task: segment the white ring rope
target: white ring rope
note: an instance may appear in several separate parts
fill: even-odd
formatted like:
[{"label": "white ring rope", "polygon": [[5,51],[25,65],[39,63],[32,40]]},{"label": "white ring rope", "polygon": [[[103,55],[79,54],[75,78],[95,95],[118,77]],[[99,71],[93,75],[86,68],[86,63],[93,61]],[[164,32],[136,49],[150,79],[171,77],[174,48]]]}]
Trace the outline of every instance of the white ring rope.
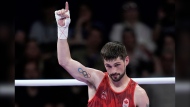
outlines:
[{"label": "white ring rope", "polygon": [[[86,85],[86,84],[77,80],[73,79],[58,79],[56,80],[15,80],[15,86],[71,86],[78,85],[78,86],[82,85]],[[175,83],[175,77],[170,77],[168,78],[131,78],[135,81],[140,84],[175,84],[175,90],[178,93],[186,93],[184,94],[190,93],[190,84],[186,81],[178,81]],[[0,97],[7,97],[14,96],[15,90],[14,84],[4,83],[5,84],[0,84]]]},{"label": "white ring rope", "polygon": [[[40,79],[36,80],[15,80],[15,86],[78,86],[87,85],[83,82],[79,81],[75,79]],[[131,78],[139,84],[175,84],[175,77],[164,77],[160,78]]]}]

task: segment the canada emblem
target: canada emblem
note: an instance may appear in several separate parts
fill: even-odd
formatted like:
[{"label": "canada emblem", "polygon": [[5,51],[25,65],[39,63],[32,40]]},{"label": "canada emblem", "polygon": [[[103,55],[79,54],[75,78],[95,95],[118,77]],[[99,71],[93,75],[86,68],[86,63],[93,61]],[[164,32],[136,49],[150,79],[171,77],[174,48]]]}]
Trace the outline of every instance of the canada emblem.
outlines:
[{"label": "canada emblem", "polygon": [[129,101],[126,97],[123,101],[123,106],[121,107],[129,107]]},{"label": "canada emblem", "polygon": [[105,91],[103,91],[101,95],[102,100],[103,99],[106,99],[107,95],[107,92]]}]

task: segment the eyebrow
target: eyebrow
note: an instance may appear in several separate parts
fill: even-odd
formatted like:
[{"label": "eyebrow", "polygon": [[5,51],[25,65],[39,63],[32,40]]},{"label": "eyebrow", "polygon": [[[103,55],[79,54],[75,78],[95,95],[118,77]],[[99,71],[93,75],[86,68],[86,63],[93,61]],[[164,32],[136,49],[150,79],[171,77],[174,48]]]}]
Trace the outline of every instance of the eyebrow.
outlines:
[{"label": "eyebrow", "polygon": [[112,66],[109,64],[104,64],[107,66]]},{"label": "eyebrow", "polygon": [[[116,64],[120,64],[120,62],[116,62],[115,64],[114,62],[114,66]],[[106,63],[105,65],[110,66],[112,65]]]},{"label": "eyebrow", "polygon": [[117,63],[113,63],[116,64],[120,64],[120,62],[115,62]]}]

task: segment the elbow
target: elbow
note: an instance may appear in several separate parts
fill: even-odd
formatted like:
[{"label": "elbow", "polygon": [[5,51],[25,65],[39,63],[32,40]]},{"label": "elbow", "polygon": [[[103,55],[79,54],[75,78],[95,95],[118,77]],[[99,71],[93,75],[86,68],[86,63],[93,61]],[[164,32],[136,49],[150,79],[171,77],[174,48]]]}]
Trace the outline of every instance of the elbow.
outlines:
[{"label": "elbow", "polygon": [[67,59],[63,60],[58,60],[59,65],[61,65],[63,67],[67,66],[69,62],[69,60],[65,60]]}]

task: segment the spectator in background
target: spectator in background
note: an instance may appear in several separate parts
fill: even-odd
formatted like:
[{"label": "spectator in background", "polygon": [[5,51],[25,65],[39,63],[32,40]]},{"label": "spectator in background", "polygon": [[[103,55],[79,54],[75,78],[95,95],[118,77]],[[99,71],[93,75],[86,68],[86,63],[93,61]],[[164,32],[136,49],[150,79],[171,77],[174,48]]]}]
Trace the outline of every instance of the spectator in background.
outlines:
[{"label": "spectator in background", "polygon": [[[156,44],[157,48],[155,52],[156,57],[153,58],[154,60],[155,71],[153,75],[150,75],[150,77],[171,77],[175,76],[175,56],[174,58],[175,50],[175,42],[174,38],[175,34],[175,1],[173,0],[166,0],[165,4],[161,6],[158,10],[158,18],[153,31],[153,39]],[[150,106],[153,107],[174,107],[175,105],[175,86],[174,84],[170,84],[164,85],[166,84],[162,84],[158,85],[146,85],[142,86],[147,90],[149,98],[153,100],[150,102]],[[186,69],[182,66],[178,69],[183,72],[184,71],[183,68]],[[179,64],[183,65],[186,63],[184,63],[177,61]],[[177,71],[177,66],[176,69]],[[166,94],[167,92],[167,96]]]},{"label": "spectator in background", "polygon": [[[65,107],[65,104],[59,100],[57,99],[59,99],[61,95],[65,95],[64,93],[60,94],[60,92],[65,91],[63,90],[57,91],[59,90],[54,88],[48,87],[17,87],[16,90],[16,102],[19,107],[53,107]],[[22,74],[23,75],[23,79],[42,79],[43,77],[42,71],[39,64],[37,62],[33,61],[28,61],[24,66],[24,70]],[[59,93],[58,95],[52,92],[54,92]]]},{"label": "spectator in background", "polygon": [[6,72],[7,74],[6,73],[7,78],[7,82],[14,84],[15,76],[15,45],[14,40],[9,41],[11,42],[9,48],[8,53],[10,61],[8,67],[8,71]]},{"label": "spectator in background", "polygon": [[100,28],[94,27],[90,29],[89,32],[88,36],[86,38],[86,43],[84,47],[84,48],[77,49],[73,50],[71,55],[73,58],[74,59],[80,62],[86,66],[100,70],[105,71],[105,69],[104,65],[102,61],[102,59],[99,52],[100,52],[101,47],[103,43],[103,38],[104,34]]},{"label": "spectator in background", "polygon": [[[165,55],[165,53],[169,53],[168,54],[171,58],[175,53],[175,41],[173,35],[169,34],[166,34],[162,39],[161,44],[158,49],[157,49],[155,53],[156,53],[154,58],[153,58],[155,65],[154,63],[155,67],[155,71],[154,69],[155,73],[154,71],[155,74],[159,74],[158,76],[163,74],[163,67],[167,65],[162,65],[166,62],[162,62],[165,61],[162,56],[163,55]],[[170,59],[173,60],[173,65],[174,63],[174,59]],[[172,73],[174,73],[174,69],[173,67],[173,71]],[[172,68],[170,68],[170,72],[171,70]],[[172,77],[173,74],[171,74]],[[161,61],[162,59],[163,61]],[[171,65],[169,66],[171,67]]]},{"label": "spectator in background", "polygon": [[171,38],[174,38],[175,34],[175,1],[173,0],[166,0],[158,10],[158,17],[157,21],[153,30],[153,39],[156,44],[157,47],[155,55],[156,54],[157,56],[162,49],[163,40],[164,36],[169,35],[174,36]]},{"label": "spectator in background", "polygon": [[[71,86],[70,88],[69,86],[68,93],[64,94],[66,95],[65,98],[66,96],[65,101],[65,102],[67,106],[68,107],[86,107],[86,104],[88,100],[88,94],[85,92],[88,91],[88,88],[83,86]],[[75,101],[75,103],[72,102]]]},{"label": "spectator in background", "polygon": [[122,40],[124,45],[125,45],[127,52],[128,55],[130,59],[130,62],[126,69],[127,74],[131,77],[144,77],[149,76],[149,74],[153,72],[153,63],[148,53],[141,48],[137,41],[136,35],[135,35],[134,31],[130,28],[125,28],[122,35]]},{"label": "spectator in background", "polygon": [[29,61],[31,62],[26,62],[25,66],[24,67],[23,78],[26,79],[37,79],[41,78],[40,68],[38,64],[39,63],[37,63],[33,61]]},{"label": "spectator in background", "polygon": [[122,41],[122,32],[125,27],[129,27],[133,29],[136,36],[137,42],[140,45],[144,47],[149,51],[153,53],[156,48],[156,47],[152,39],[152,31],[147,25],[140,21],[140,18],[137,4],[135,2],[131,1],[124,3],[122,7],[123,11],[123,18],[122,22],[114,24],[110,33],[110,40],[113,41]]},{"label": "spectator in background", "polygon": [[93,17],[93,10],[91,8],[90,4],[86,2],[84,2],[79,5],[79,9],[78,16],[74,29],[71,28],[70,33],[69,40],[69,44],[74,45],[83,44],[81,45],[85,44],[85,41],[87,37],[89,32],[93,26],[100,27],[98,28],[104,29],[104,25],[99,21],[98,21],[95,19],[93,19],[94,15]]},{"label": "spectator in background", "polygon": [[5,23],[0,22],[0,43],[3,43],[1,44],[2,46],[4,42],[5,43],[7,43],[10,39],[12,30],[10,25],[8,23],[4,22]]},{"label": "spectator in background", "polygon": [[[14,63],[14,39],[12,37],[13,31],[13,27],[12,27],[9,19],[8,23],[6,20],[1,20],[0,23],[0,88],[3,90],[0,90],[0,106],[12,107],[14,104],[14,91],[12,94],[12,92],[14,89],[14,66],[12,66]],[[9,83],[7,84],[12,86],[8,89],[4,86],[6,86],[6,83]],[[5,91],[9,92],[7,90],[11,91],[11,93],[6,93]],[[1,17],[2,19],[2,16]],[[11,73],[13,74],[10,74]]]},{"label": "spectator in background", "polygon": [[162,36],[159,40],[159,44],[157,48],[158,49],[156,49],[154,54],[157,56],[161,56],[160,55],[163,49],[165,49],[175,51],[175,43],[174,34],[172,33],[164,33],[166,34],[162,34]]},{"label": "spectator in background", "polygon": [[[175,107],[175,84],[160,84],[152,85],[148,84],[150,85],[143,85],[143,86],[148,93],[147,93],[151,100],[150,105],[152,107]],[[154,74],[150,75],[150,77],[174,77],[175,75],[175,71],[174,66],[175,68],[174,55],[174,51],[169,49],[163,49],[160,56],[158,57],[156,62],[155,63],[156,68]],[[166,94],[167,92],[167,96]]]},{"label": "spectator in background", "polygon": [[41,51],[39,47],[39,46],[35,40],[29,40],[26,44],[26,46],[24,50],[24,56],[23,54],[22,58],[19,59],[16,64],[17,64],[16,67],[16,73],[15,78],[17,79],[19,79],[24,78],[20,75],[23,70],[24,64],[29,61],[33,61],[36,62],[41,65],[43,61],[41,55]]},{"label": "spectator in background", "polygon": [[42,18],[40,20],[36,20],[31,26],[29,33],[29,39],[35,39],[40,46],[41,50],[44,53],[48,53],[46,52],[51,53],[57,51],[55,50],[54,50],[56,46],[56,42],[57,42],[55,34],[56,36],[57,34],[57,26],[55,21],[54,12],[56,8],[56,5],[52,2],[47,3],[43,4],[42,8],[41,12],[42,10]]},{"label": "spectator in background", "polygon": [[175,68],[174,70],[175,66],[175,64],[174,60],[175,56],[174,55],[175,51],[167,49],[164,49],[162,53],[160,58],[162,67],[163,72],[162,70],[163,75],[161,76],[166,77],[174,77],[175,75],[175,70],[174,72]]},{"label": "spectator in background", "polygon": [[180,32],[178,32],[179,34],[177,35],[179,35],[177,39],[179,44],[180,45],[175,46],[177,47],[176,50],[176,71],[175,69],[176,73],[176,78],[183,80],[189,79],[190,75],[190,68],[189,64],[190,66],[190,60],[189,62],[190,56],[190,47],[189,49],[190,43],[190,37],[189,26],[188,28],[184,30],[185,29],[179,29]]},{"label": "spectator in background", "polygon": [[[165,35],[167,36],[164,36],[162,44],[163,44],[161,49],[162,49],[158,56],[156,56],[152,59],[154,59],[154,67],[155,65],[154,73],[148,76],[153,77],[174,77],[175,75],[175,42],[173,36],[169,35]],[[147,90],[148,94],[148,95],[152,101],[150,102],[150,106],[153,107],[175,107],[175,84],[161,84],[157,85],[143,85],[143,87]],[[181,68],[180,71],[182,70],[183,71]],[[166,95],[167,92],[167,97]],[[155,97],[156,96],[158,97]]]},{"label": "spectator in background", "polygon": [[[18,91],[16,91],[16,101],[19,106],[20,107],[42,107],[44,102],[44,98],[42,97],[46,94],[43,95],[44,90],[40,90],[42,89],[38,87],[18,87],[16,88],[20,90]],[[40,79],[41,77],[41,75],[38,63],[37,63],[34,61],[28,61],[30,62],[26,62],[24,66],[24,70],[22,74],[23,75],[23,79]]]},{"label": "spectator in background", "polygon": [[[0,50],[1,48],[0,57],[0,81],[6,82],[7,79],[5,75],[7,75],[8,70],[9,72],[9,67],[11,60],[13,60],[15,59],[12,59],[12,57],[14,54],[14,53],[10,55],[10,48],[12,48],[11,44],[12,46],[14,44],[12,38],[11,40],[12,31],[11,27],[8,23],[4,22],[0,22]],[[11,42],[13,43],[10,44],[10,42]]]},{"label": "spectator in background", "polygon": [[155,71],[153,75],[150,76],[157,77],[171,77],[175,76],[175,59],[174,54],[175,56],[175,51],[169,48],[163,48],[162,52],[161,52],[160,56],[156,57],[154,61],[155,65],[155,70],[153,71]]},{"label": "spectator in background", "polygon": [[20,29],[21,30],[18,30],[14,33],[16,33],[15,36],[15,47],[16,51],[15,49],[16,62],[18,62],[16,61],[23,57],[24,53],[24,51],[26,43],[26,35],[25,31]]},{"label": "spectator in background", "polygon": [[41,51],[38,44],[35,40],[31,40],[27,42],[26,47],[24,52],[25,56],[24,54],[25,58],[25,60],[28,61],[32,61],[39,62],[39,61],[41,58]]},{"label": "spectator in background", "polygon": [[163,48],[166,49],[170,50],[174,52],[175,52],[175,40],[173,35],[168,34],[168,36],[167,34],[164,38]]},{"label": "spectator in background", "polygon": [[45,79],[62,79],[62,78],[66,79],[67,77],[67,75],[70,75],[58,64],[57,57],[57,53],[52,54],[50,57],[47,58],[44,58],[43,62],[42,66],[43,64],[43,75]]}]

